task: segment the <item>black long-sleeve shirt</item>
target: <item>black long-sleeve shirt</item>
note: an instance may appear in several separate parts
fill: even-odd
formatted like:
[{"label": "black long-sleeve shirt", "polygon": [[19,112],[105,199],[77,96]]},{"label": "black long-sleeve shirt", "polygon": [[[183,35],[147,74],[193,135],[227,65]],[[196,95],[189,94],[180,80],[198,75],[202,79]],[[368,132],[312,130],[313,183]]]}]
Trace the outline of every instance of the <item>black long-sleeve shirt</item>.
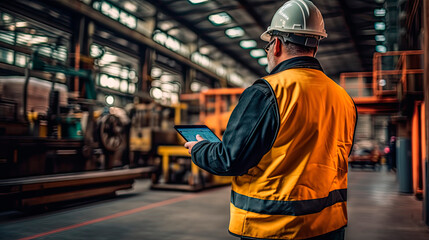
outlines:
[{"label": "black long-sleeve shirt", "polygon": [[[197,143],[192,150],[192,159],[195,164],[209,172],[216,175],[229,176],[237,176],[245,174],[251,168],[257,165],[261,159],[271,148],[276,138],[280,124],[278,107],[276,98],[269,84],[262,79],[259,79],[251,86],[243,92],[236,107],[232,113],[225,132],[224,133],[222,142],[216,143],[212,143],[206,140]],[[317,69],[323,71],[317,59],[310,57],[296,57],[282,62],[273,69],[270,74],[274,74],[292,68],[308,68]]]}]

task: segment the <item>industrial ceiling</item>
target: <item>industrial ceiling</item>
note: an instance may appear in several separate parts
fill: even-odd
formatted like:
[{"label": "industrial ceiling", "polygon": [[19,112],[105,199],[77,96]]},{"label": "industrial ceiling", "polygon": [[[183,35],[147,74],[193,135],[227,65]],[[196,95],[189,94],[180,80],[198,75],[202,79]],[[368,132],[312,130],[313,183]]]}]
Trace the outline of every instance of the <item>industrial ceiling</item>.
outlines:
[{"label": "industrial ceiling", "polygon": [[[157,27],[167,26],[165,31],[183,41],[195,41],[195,37],[205,43],[197,46],[214,59],[219,52],[246,67],[257,76],[266,75],[265,60],[258,56],[259,52],[251,52],[256,49],[262,49],[266,43],[259,39],[260,34],[268,27],[275,12],[285,1],[254,0],[148,0],[161,15],[158,19]],[[325,20],[325,27],[329,37],[321,41],[317,55],[327,75],[337,80],[340,73],[354,71],[372,71],[372,58],[377,42],[373,39],[377,33],[374,29],[374,23],[378,21],[374,14],[374,10],[381,7],[384,1],[376,0],[313,0],[314,4],[320,9]],[[216,24],[211,21],[209,16],[224,12],[231,17],[225,24]],[[256,47],[244,48],[242,40],[256,40]],[[227,29],[233,29],[233,34],[239,37],[227,37]],[[175,21],[178,25],[164,23],[170,23]],[[236,27],[240,27],[244,33],[238,28],[238,33]],[[223,62],[229,64],[228,59]],[[257,55],[252,57],[253,53]]]}]

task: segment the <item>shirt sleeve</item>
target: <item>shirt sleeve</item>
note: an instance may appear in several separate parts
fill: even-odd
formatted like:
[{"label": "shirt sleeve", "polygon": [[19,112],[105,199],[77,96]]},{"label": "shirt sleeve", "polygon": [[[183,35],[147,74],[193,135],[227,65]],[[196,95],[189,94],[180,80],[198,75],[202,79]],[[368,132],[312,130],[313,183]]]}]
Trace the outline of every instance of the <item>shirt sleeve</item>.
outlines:
[{"label": "shirt sleeve", "polygon": [[223,136],[223,141],[218,143],[212,143],[206,140],[198,143],[192,148],[192,159],[195,164],[212,174],[226,176],[237,176],[245,174],[251,168],[257,165],[261,159],[271,148],[277,135],[279,126],[279,116],[276,98],[272,92],[271,88],[264,82],[260,80],[253,85],[245,90],[241,96],[239,102],[232,113],[225,132]]}]

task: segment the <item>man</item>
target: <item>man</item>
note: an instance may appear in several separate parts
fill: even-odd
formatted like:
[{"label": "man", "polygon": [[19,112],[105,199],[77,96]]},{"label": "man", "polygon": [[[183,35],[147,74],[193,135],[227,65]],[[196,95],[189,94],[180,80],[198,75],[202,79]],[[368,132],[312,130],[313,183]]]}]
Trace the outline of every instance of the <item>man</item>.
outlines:
[{"label": "man", "polygon": [[309,0],[292,0],[287,2],[275,13],[270,26],[260,37],[268,43],[266,48],[270,73],[245,90],[232,114],[221,143],[211,143],[197,136],[198,141],[185,143],[195,164],[213,174],[219,175],[232,176],[231,209],[229,232],[243,239],[344,239],[344,228],[347,224],[346,202],[348,157],[351,151],[357,116],[356,108],[353,101],[343,89],[325,75],[318,61],[314,58],[319,40],[327,36],[320,11]]}]

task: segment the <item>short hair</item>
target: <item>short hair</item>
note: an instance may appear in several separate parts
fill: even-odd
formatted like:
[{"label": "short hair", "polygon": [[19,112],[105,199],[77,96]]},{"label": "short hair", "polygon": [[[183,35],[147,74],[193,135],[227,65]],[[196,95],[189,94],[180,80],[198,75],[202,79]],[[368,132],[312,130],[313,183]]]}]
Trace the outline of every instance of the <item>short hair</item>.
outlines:
[{"label": "short hair", "polygon": [[310,47],[293,43],[289,41],[287,41],[283,44],[285,45],[285,49],[288,54],[293,56],[307,54],[314,54],[316,50],[316,48],[314,47]]}]

